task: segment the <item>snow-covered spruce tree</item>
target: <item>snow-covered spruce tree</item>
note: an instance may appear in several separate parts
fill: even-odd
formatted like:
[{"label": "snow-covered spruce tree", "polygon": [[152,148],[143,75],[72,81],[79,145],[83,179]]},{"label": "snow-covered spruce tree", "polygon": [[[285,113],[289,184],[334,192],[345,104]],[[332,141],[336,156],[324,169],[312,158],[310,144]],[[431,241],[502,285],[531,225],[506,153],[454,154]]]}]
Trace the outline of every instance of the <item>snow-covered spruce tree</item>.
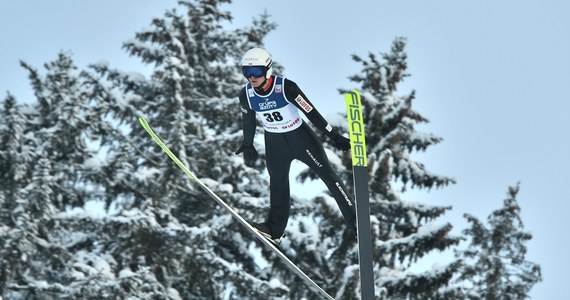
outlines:
[{"label": "snow-covered spruce tree", "polygon": [[502,208],[494,211],[488,216],[487,225],[474,216],[466,213],[465,217],[471,226],[463,232],[469,240],[469,246],[464,250],[456,250],[456,256],[465,260],[465,265],[461,270],[461,275],[456,283],[463,288],[459,295],[461,299],[483,300],[500,299],[521,300],[529,298],[529,293],[533,286],[542,279],[540,266],[525,259],[527,251],[525,243],[532,239],[532,235],[525,230],[520,215],[520,208],[516,198],[519,191],[519,185],[509,188],[508,193]]},{"label": "snow-covered spruce tree", "polygon": [[[420,258],[431,252],[445,250],[459,242],[461,238],[449,235],[451,224],[438,224],[435,220],[451,208],[435,206],[401,200],[401,192],[409,187],[422,189],[439,188],[455,182],[452,178],[433,174],[420,162],[413,160],[411,154],[415,151],[425,151],[429,146],[439,143],[442,139],[432,134],[419,132],[415,126],[429,121],[412,109],[415,92],[405,96],[396,95],[397,86],[408,75],[405,48],[406,42],[405,38],[397,38],[393,43],[391,51],[381,56],[382,61],[372,53],[366,58],[353,56],[354,60],[362,65],[362,72],[349,78],[356,83],[362,94],[369,166],[370,204],[374,251],[376,292],[386,289],[388,299],[436,299],[442,297],[440,293],[461,264],[457,261],[439,269],[417,274],[408,270]],[[320,272],[326,271],[328,278],[339,290],[336,296],[343,299],[353,299],[359,296],[356,240],[346,231],[339,236],[339,228],[345,228],[332,202],[325,198],[319,200],[326,209],[316,210],[312,218],[319,221],[318,226],[323,233],[316,245],[336,245],[325,260],[314,260],[310,263]],[[343,153],[338,168],[343,171],[343,177],[352,190],[352,181],[350,153]],[[346,122],[343,117],[338,126],[346,128]],[[304,172],[302,179],[312,176]]]},{"label": "snow-covered spruce tree", "polygon": [[457,271],[460,262],[454,262],[439,269],[417,274],[408,271],[409,267],[420,258],[431,252],[445,250],[459,242],[461,238],[449,235],[452,228],[452,224],[438,224],[435,220],[444,214],[450,207],[433,206],[401,200],[396,181],[400,183],[402,192],[408,187],[421,189],[442,188],[455,181],[451,178],[435,174],[428,171],[423,163],[413,160],[411,154],[415,151],[424,151],[430,146],[441,142],[441,138],[429,133],[423,133],[416,130],[415,126],[429,121],[412,108],[412,102],[415,98],[415,91],[406,96],[396,96],[397,85],[407,76],[407,56],[405,52],[406,40],[398,37],[393,43],[390,53],[381,55],[384,63],[379,62],[375,55],[370,54],[367,60],[354,55],[354,60],[362,64],[363,72],[350,78],[355,82],[361,84],[365,114],[364,118],[367,134],[370,174],[371,209],[374,222],[373,229],[375,248],[374,256],[378,263],[376,267],[379,275],[378,286],[386,288],[389,299],[433,299],[440,298],[439,291],[444,289],[452,275]]},{"label": "snow-covered spruce tree", "polygon": [[46,73],[43,77],[35,68],[24,62],[20,64],[29,71],[29,77],[38,103],[34,107],[33,116],[34,120],[29,123],[28,134],[37,142],[35,154],[52,162],[54,179],[58,184],[58,189],[53,191],[59,195],[53,204],[60,210],[64,210],[69,207],[81,207],[92,195],[91,191],[86,191],[85,176],[85,161],[95,155],[95,151],[90,149],[87,144],[93,139],[93,124],[98,124],[98,118],[90,108],[93,104],[90,98],[83,90],[80,77],[70,53],[60,52],[56,60],[45,64]]},{"label": "snow-covered spruce tree", "polygon": [[31,176],[31,164],[29,160],[33,160],[34,155],[30,148],[25,136],[25,129],[27,124],[26,117],[22,110],[22,106],[18,104],[13,96],[9,94],[1,103],[0,112],[0,183],[0,230],[0,265],[4,266],[0,269],[0,296],[4,296],[10,282],[18,277],[23,265],[19,255],[25,252],[28,258],[31,254],[20,246],[19,241],[23,235],[22,231],[15,232],[18,219],[13,216],[13,212],[17,207],[20,211],[22,207],[18,203],[22,197],[21,189],[26,186]]},{"label": "snow-covered spruce tree", "polygon": [[32,162],[35,156],[33,151],[31,151],[30,144],[25,135],[27,123],[27,118],[23,110],[24,106],[20,105],[12,95],[8,94],[6,98],[2,101],[0,120],[0,182],[3,182],[0,186],[0,224],[9,225],[13,225],[10,216],[10,212],[14,208],[19,197],[19,192],[25,184],[25,180],[29,178],[32,170]]},{"label": "snow-covered spruce tree", "polygon": [[[259,44],[264,35],[274,27],[264,16],[251,27],[231,32],[222,32],[220,22],[229,20],[229,14],[221,12],[216,1],[181,1],[180,5],[187,13],[180,15],[174,10],[167,12],[164,19],[153,19],[153,26],[124,46],[132,53],[157,66],[152,78],[146,79],[141,75],[113,70],[104,63],[94,65],[91,72],[81,72],[78,77],[70,55],[62,53],[57,60],[46,65],[48,72],[44,79],[35,69],[26,64],[38,102],[30,112],[24,135],[33,148],[30,152],[42,157],[17,189],[23,195],[6,203],[6,193],[2,192],[2,214],[13,223],[2,223],[0,237],[3,247],[0,253],[3,267],[1,295],[7,299],[223,299],[261,299],[283,293],[286,288],[262,279],[249,248],[255,244],[228,216],[192,185],[152,143],[135,120],[138,112],[146,113],[157,130],[180,156],[214,189],[251,218],[264,205],[255,197],[264,195],[266,189],[258,170],[264,166],[246,167],[240,158],[231,154],[241,139],[237,92],[242,80],[235,60],[245,49]],[[101,218],[69,212],[68,208],[84,204],[94,196],[103,198],[117,213]],[[100,150],[97,156],[84,146],[87,138]],[[2,122],[2,136],[16,135]],[[15,115],[8,102],[6,110]]]},{"label": "snow-covered spruce tree", "polygon": [[10,205],[12,210],[8,211],[10,219],[9,224],[0,226],[0,242],[2,246],[0,250],[0,260],[2,264],[0,287],[0,295],[8,299],[58,299],[54,296],[59,289],[62,276],[69,267],[67,260],[68,256],[65,250],[60,248],[57,244],[52,244],[51,233],[52,224],[51,219],[57,210],[51,203],[57,198],[58,183],[56,182],[51,162],[45,158],[40,158],[36,163],[35,169],[23,190],[17,192],[18,198]]},{"label": "snow-covered spruce tree", "polygon": [[[257,244],[231,217],[200,190],[161,152],[139,125],[136,118],[139,113],[146,116],[155,130],[178,156],[207,184],[247,218],[253,218],[267,209],[258,196],[266,196],[266,184],[260,173],[264,166],[260,163],[252,167],[245,166],[241,157],[232,154],[241,140],[241,121],[237,93],[243,82],[237,60],[246,49],[260,44],[262,39],[274,27],[264,15],[249,28],[225,31],[222,24],[230,20],[232,15],[221,10],[219,6],[230,1],[179,1],[179,7],[166,12],[164,17],[154,19],[149,27],[124,44],[126,50],[154,68],[151,78],[113,69],[104,63],[94,65],[87,76],[94,95],[103,106],[109,109],[108,116],[121,125],[118,130],[109,132],[113,138],[102,138],[102,146],[108,148],[107,157],[99,166],[109,179],[107,183],[101,178],[107,197],[120,207],[120,215],[105,219],[106,230],[98,237],[99,256],[106,254],[114,259],[111,269],[115,274],[130,274],[132,284],[149,279],[148,274],[152,274],[155,280],[150,285],[156,290],[174,292],[184,299],[220,299],[227,297],[234,299],[264,299],[274,294],[283,294],[285,288],[263,279],[249,248]],[[136,294],[134,285],[130,296],[148,296],[143,294]]]},{"label": "snow-covered spruce tree", "polygon": [[[71,253],[58,237],[68,236],[68,232],[60,233],[60,222],[54,220],[59,213],[74,206],[82,206],[90,196],[86,189],[88,184],[84,179],[84,164],[90,153],[86,144],[90,134],[88,122],[90,118],[88,107],[89,98],[82,94],[79,76],[69,53],[60,53],[55,61],[44,64],[47,71],[46,76],[41,76],[37,70],[22,61],[22,66],[29,71],[33,90],[38,102],[29,106],[21,106],[13,104],[14,100],[9,97],[4,106],[5,120],[11,122],[2,127],[2,138],[6,140],[2,154],[2,166],[3,182],[8,183],[2,187],[2,220],[3,225],[0,236],[2,247],[0,254],[3,266],[1,295],[9,299],[59,299],[61,294],[74,279],[69,273],[72,269]],[[6,163],[5,158],[11,161]]]}]

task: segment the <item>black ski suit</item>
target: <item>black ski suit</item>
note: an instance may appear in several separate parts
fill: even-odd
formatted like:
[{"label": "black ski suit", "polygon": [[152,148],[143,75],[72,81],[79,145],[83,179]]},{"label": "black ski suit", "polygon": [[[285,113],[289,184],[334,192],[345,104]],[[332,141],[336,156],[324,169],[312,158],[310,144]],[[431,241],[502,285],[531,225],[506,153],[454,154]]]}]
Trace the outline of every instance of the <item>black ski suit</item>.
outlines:
[{"label": "black ski suit", "polygon": [[324,183],[336,201],[347,224],[356,234],[356,219],[353,199],[347,194],[345,186],[334,172],[322,146],[309,126],[303,120],[298,112],[303,112],[310,121],[320,130],[335,141],[339,139],[349,140],[337,134],[293,81],[281,77],[273,76],[269,80],[270,87],[265,91],[253,88],[249,82],[241,91],[239,97],[243,117],[242,121],[244,138],[243,145],[253,147],[253,141],[256,128],[256,113],[262,118],[265,131],[264,136],[265,141],[266,163],[270,179],[270,210],[266,223],[273,238],[278,238],[283,235],[288,221],[290,210],[290,197],[289,174],[291,162],[296,159],[301,161],[314,170]]}]

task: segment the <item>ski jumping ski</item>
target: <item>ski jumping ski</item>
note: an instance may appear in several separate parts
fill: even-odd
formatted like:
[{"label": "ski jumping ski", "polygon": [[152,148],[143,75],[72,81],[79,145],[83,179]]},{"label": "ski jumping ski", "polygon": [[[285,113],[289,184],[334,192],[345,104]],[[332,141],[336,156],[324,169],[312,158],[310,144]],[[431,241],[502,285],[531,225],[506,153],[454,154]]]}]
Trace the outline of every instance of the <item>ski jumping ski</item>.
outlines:
[{"label": "ski jumping ski", "polygon": [[355,192],[359,254],[359,259],[361,290],[361,299],[375,299],[374,284],[373,261],[373,251],[371,235],[370,213],[367,158],[366,150],[365,133],[362,106],[360,93],[355,89],[345,94],[345,101],[347,112],[348,126],[351,143],[351,149],[353,169],[353,175]]},{"label": "ski jumping ski", "polygon": [[271,242],[265,238],[247,221],[223,200],[217,195],[192,172],[187,166],[183,164],[177,156],[173,153],[153,130],[145,118],[139,116],[138,121],[151,137],[170,158],[184,173],[204,191],[215,201],[224,208],[242,225],[259,239],[264,244],[274,252],[279,257],[280,257],[286,266],[303,280],[310,289],[324,299],[334,300],[334,298],[325,291],[307,275]]}]

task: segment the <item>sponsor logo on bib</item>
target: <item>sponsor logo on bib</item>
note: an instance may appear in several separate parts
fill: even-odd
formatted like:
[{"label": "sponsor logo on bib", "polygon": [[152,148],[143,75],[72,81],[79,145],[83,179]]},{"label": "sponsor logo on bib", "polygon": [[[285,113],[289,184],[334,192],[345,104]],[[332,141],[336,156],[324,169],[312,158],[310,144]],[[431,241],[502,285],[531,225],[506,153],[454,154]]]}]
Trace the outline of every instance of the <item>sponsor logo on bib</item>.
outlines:
[{"label": "sponsor logo on bib", "polygon": [[259,104],[259,108],[262,110],[266,110],[275,109],[277,106],[277,102],[275,101],[268,101],[264,102],[260,102]]}]

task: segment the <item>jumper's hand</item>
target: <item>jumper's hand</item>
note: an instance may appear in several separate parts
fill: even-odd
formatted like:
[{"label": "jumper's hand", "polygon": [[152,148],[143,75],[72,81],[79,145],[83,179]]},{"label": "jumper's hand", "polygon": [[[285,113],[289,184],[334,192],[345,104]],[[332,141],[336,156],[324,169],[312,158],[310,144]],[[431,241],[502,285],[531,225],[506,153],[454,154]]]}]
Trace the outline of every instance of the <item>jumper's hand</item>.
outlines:
[{"label": "jumper's hand", "polygon": [[335,147],[339,150],[346,151],[350,149],[351,147],[350,140],[339,134],[337,134],[332,137]]},{"label": "jumper's hand", "polygon": [[259,156],[257,151],[256,150],[253,146],[254,145],[246,145],[242,144],[235,153],[237,155],[241,153],[243,153],[245,159],[248,160],[253,161],[257,160]]}]

